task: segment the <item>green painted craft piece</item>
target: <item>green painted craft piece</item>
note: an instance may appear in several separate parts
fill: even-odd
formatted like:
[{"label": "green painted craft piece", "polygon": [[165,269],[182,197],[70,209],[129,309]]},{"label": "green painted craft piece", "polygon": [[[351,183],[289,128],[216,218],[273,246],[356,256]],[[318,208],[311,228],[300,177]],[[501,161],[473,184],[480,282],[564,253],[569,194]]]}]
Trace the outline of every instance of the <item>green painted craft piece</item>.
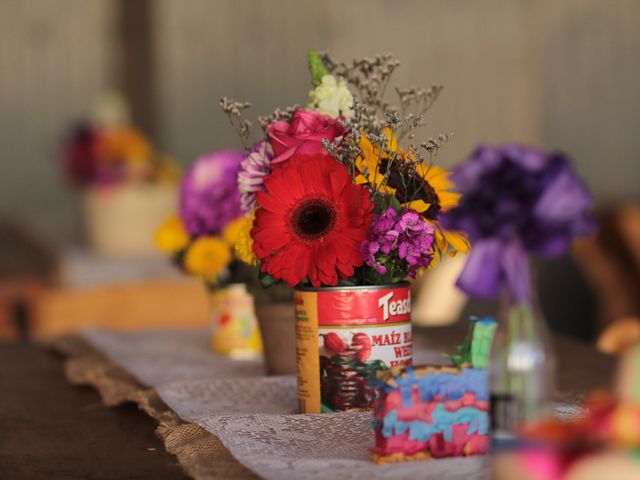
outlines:
[{"label": "green painted craft piece", "polygon": [[492,318],[490,322],[486,319],[481,321],[475,322],[475,326],[473,332],[473,337],[471,345],[471,362],[474,368],[487,368],[489,360],[493,338],[498,325]]},{"label": "green painted craft piece", "polygon": [[491,317],[486,317],[482,319],[475,317],[471,317],[469,329],[463,343],[456,347],[456,353],[452,354],[444,354],[455,366],[460,367],[487,368],[493,339],[497,326],[496,320]]}]

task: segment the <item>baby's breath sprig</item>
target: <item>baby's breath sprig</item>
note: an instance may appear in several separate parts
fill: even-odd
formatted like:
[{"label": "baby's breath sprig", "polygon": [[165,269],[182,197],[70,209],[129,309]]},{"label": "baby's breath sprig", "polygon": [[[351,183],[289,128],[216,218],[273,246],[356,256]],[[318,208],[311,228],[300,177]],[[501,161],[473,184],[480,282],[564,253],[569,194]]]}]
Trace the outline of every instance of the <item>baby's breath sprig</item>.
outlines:
[{"label": "baby's breath sprig", "polygon": [[437,156],[440,149],[446,144],[454,138],[454,134],[452,133],[439,134],[436,138],[430,138],[426,141],[420,143],[420,147],[426,151],[429,156],[429,165],[433,164],[437,160]]},{"label": "baby's breath sprig", "polygon": [[290,122],[293,116],[294,112],[300,108],[298,104],[291,106],[287,107],[284,109],[276,108],[274,112],[270,115],[258,116],[258,122],[262,129],[266,132],[267,126],[277,121],[283,120],[289,122]]},{"label": "baby's breath sprig", "polygon": [[385,93],[391,76],[400,63],[389,54],[380,54],[372,58],[355,59],[349,64],[334,60],[326,51],[319,54],[325,65],[332,74],[343,78],[358,91],[358,96],[365,109],[366,118],[374,122],[371,127],[379,127],[375,123],[377,114],[387,112],[391,108],[384,100]]},{"label": "baby's breath sprig", "polygon": [[244,111],[251,107],[251,103],[247,102],[241,102],[223,96],[220,101],[220,105],[224,113],[226,114],[231,125],[238,134],[245,148],[247,148],[251,133],[252,122],[244,117]]},{"label": "baby's breath sprig", "polygon": [[438,98],[444,87],[441,85],[433,85],[425,89],[423,88],[413,87],[406,89],[401,89],[396,86],[396,92],[399,98],[401,108],[403,113],[407,113],[411,108],[415,108],[415,113],[424,114],[430,109]]}]

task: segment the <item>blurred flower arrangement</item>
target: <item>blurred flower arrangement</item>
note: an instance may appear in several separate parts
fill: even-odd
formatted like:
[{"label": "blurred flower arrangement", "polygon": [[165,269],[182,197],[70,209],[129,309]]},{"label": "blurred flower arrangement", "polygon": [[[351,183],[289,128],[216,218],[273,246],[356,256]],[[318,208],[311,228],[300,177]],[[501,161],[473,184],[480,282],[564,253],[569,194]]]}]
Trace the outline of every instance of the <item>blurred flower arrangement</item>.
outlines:
[{"label": "blurred flower arrangement", "polygon": [[470,296],[481,298],[496,298],[505,284],[515,301],[530,301],[530,289],[527,259],[528,254],[544,257],[556,256],[567,252],[575,237],[590,235],[596,226],[593,214],[593,201],[588,189],[572,167],[571,160],[563,154],[515,144],[500,146],[480,146],[471,155],[468,160],[457,168],[451,178],[463,195],[460,205],[446,213],[442,223],[450,228],[466,232],[474,243],[474,248],[458,281],[458,286]]},{"label": "blurred flower arrangement", "polygon": [[237,180],[241,163],[246,156],[241,152],[234,150],[222,150],[199,157],[185,174],[180,187],[178,214],[171,214],[158,229],[155,236],[156,246],[162,251],[171,255],[175,263],[186,273],[200,277],[210,288],[232,281],[242,281],[247,268],[243,266],[252,262],[251,252],[246,240],[251,222],[249,218],[243,214],[241,207],[241,196],[237,186]]},{"label": "blurred flower arrangement", "polygon": [[386,102],[385,96],[392,74],[400,64],[387,54],[370,59],[355,60],[350,64],[337,62],[328,55],[309,50],[309,67],[313,87],[306,108],[294,106],[257,119],[261,129],[259,139],[252,141],[253,125],[244,115],[250,104],[222,98],[221,106],[247,149],[238,174],[238,185],[245,219],[237,249],[250,264],[259,266],[261,283],[266,286],[282,281],[292,286],[349,286],[397,283],[434,265],[442,255],[469,251],[468,239],[460,232],[444,229],[439,220],[442,213],[457,205],[460,195],[455,193],[447,171],[434,164],[442,146],[453,137],[446,134],[415,144],[415,131],[424,125],[424,116],[439,96],[442,87],[396,89],[398,106]]},{"label": "blurred flower arrangement", "polygon": [[62,143],[59,159],[62,168],[69,182],[76,187],[105,186],[129,183],[162,182],[164,181],[175,182],[180,178],[180,169],[172,159],[157,152],[147,137],[138,129],[130,124],[126,102],[119,94],[113,92],[102,95],[98,100],[90,120],[82,122],[73,128]]}]

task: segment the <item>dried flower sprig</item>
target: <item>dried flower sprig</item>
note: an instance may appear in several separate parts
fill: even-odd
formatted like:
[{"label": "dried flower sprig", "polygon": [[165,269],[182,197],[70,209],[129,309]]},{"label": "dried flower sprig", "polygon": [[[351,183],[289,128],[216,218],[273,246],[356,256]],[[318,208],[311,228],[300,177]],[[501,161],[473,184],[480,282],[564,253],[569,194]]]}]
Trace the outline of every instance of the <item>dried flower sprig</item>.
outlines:
[{"label": "dried flower sprig", "polygon": [[446,144],[454,138],[454,134],[452,133],[439,134],[436,138],[430,138],[426,141],[420,143],[420,147],[428,153],[429,157],[429,165],[432,165],[437,160],[437,156],[440,149]]},{"label": "dried flower sprig", "polygon": [[300,108],[298,104],[291,106],[287,107],[284,109],[276,108],[272,114],[263,116],[258,116],[258,123],[265,132],[268,125],[269,125],[277,121],[283,120],[289,122],[291,121],[294,112]]},{"label": "dried flower sprig", "polygon": [[376,119],[376,115],[388,111],[390,106],[383,101],[389,81],[396,68],[401,64],[389,54],[381,54],[371,58],[355,59],[349,64],[335,60],[326,52],[321,52],[320,55],[325,65],[332,74],[344,78],[350,85],[356,89],[361,102],[365,107],[366,116],[372,120]]},{"label": "dried flower sprig", "polygon": [[433,85],[426,89],[414,87],[405,90],[396,87],[396,92],[398,96],[403,113],[407,112],[411,107],[417,107],[417,112],[424,114],[430,109],[438,98],[444,87],[440,85]]},{"label": "dried flower sprig", "polygon": [[227,97],[223,97],[220,101],[220,105],[224,112],[227,116],[231,125],[236,131],[240,137],[245,148],[248,148],[248,142],[250,138],[252,122],[244,117],[244,111],[251,107],[251,103],[247,102],[242,102],[236,101]]}]

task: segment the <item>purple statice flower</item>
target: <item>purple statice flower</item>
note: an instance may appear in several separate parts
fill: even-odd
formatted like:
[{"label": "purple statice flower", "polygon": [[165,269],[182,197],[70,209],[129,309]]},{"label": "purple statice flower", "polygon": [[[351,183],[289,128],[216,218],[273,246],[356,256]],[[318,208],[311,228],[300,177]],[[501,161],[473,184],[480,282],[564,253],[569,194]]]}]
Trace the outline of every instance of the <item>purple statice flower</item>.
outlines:
[{"label": "purple statice flower", "polygon": [[468,160],[456,169],[451,177],[462,197],[458,206],[446,212],[440,220],[444,228],[466,232],[474,245],[458,283],[459,287],[471,296],[485,298],[496,297],[504,284],[508,287],[515,300],[526,300],[529,294],[527,253],[546,257],[558,255],[567,251],[574,237],[593,233],[595,226],[592,211],[592,199],[587,188],[574,171],[567,156],[559,153],[547,153],[542,150],[511,144],[502,146],[479,146]]},{"label": "purple statice flower", "polygon": [[375,269],[378,274],[383,275],[387,274],[390,268],[404,272],[407,276],[414,278],[420,268],[428,267],[433,259],[432,248],[435,231],[434,227],[422,218],[418,212],[408,209],[403,209],[400,213],[391,207],[377,215],[372,219],[367,239],[361,245],[361,251],[366,265]]},{"label": "purple statice flower", "polygon": [[256,208],[257,204],[255,198],[256,192],[264,190],[263,183],[264,177],[271,173],[271,162],[274,157],[273,149],[267,141],[261,141],[252,147],[241,163],[241,167],[238,176],[238,188],[241,194],[241,200],[242,210],[246,213],[251,213]]},{"label": "purple statice flower", "polygon": [[231,221],[241,216],[240,195],[237,183],[237,178],[244,155],[241,151],[231,150],[221,150],[199,157],[185,175],[180,188],[179,211],[188,233],[193,236],[220,234],[226,225]]}]

